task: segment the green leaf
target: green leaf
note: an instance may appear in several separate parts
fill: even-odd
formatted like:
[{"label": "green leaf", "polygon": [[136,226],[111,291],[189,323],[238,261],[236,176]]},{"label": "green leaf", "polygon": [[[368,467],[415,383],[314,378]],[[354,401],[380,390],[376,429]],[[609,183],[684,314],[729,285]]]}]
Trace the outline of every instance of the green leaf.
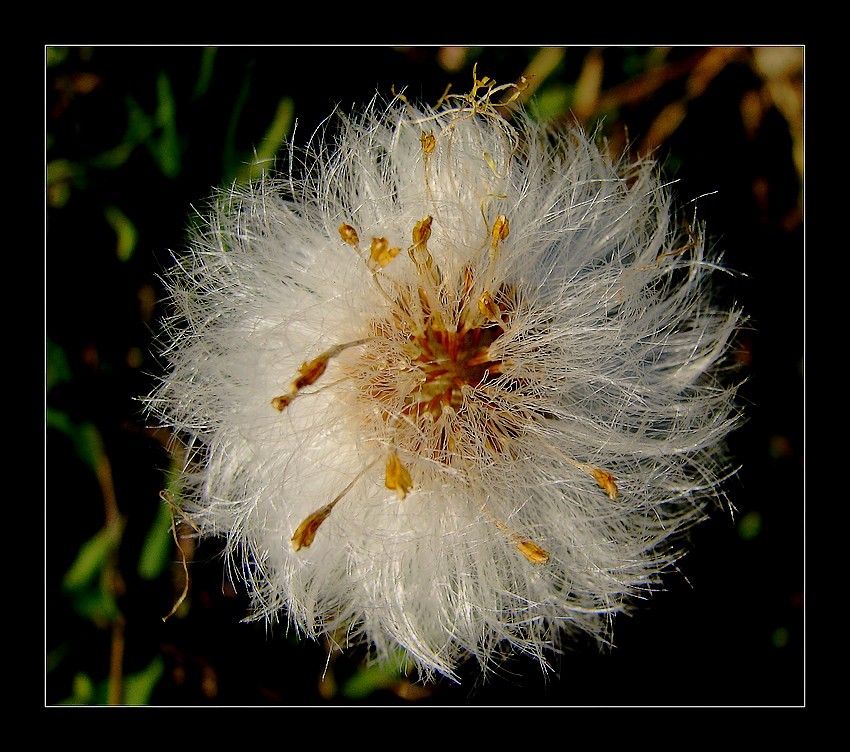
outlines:
[{"label": "green leaf", "polygon": [[60,158],[50,161],[47,166],[47,182],[49,186],[54,185],[60,182],[64,182],[72,180],[80,169],[70,160]]},{"label": "green leaf", "polygon": [[151,696],[165,669],[164,661],[161,656],[156,656],[146,668],[135,674],[127,675],[124,680],[124,696],[123,705],[147,705]]},{"label": "green leaf", "polygon": [[70,197],[74,180],[83,172],[79,166],[66,159],[56,159],[49,162],[47,168],[47,193],[48,203],[51,208],[61,208],[66,205]]},{"label": "green leaf", "polygon": [[79,458],[97,473],[99,463],[104,454],[103,442],[99,431],[91,422],[74,423],[66,413],[48,407],[47,416],[47,426],[66,434],[74,443]]},{"label": "green leaf", "polygon": [[123,520],[117,523],[107,526],[98,531],[93,537],[83,543],[71,567],[63,579],[63,589],[67,592],[80,591],[93,583],[100,574],[109,556],[117,547],[120,541],[123,530]]},{"label": "green leaf", "polygon": [[738,534],[744,540],[751,540],[755,538],[760,534],[762,526],[762,519],[761,515],[758,511],[752,510],[744,515],[740,520],[738,524]]},{"label": "green leaf", "polygon": [[239,90],[236,100],[230,109],[230,115],[222,158],[224,183],[230,183],[240,171],[241,163],[236,152],[236,134],[240,118],[249,97],[251,86],[251,75],[250,70],[246,75]]},{"label": "green leaf", "polygon": [[790,639],[790,631],[785,627],[778,627],[773,632],[771,636],[771,640],[774,647],[779,648],[784,648],[788,646]]},{"label": "green leaf", "polygon": [[107,705],[108,681],[104,679],[96,682],[85,672],[78,672],[75,676],[72,683],[72,693],[70,697],[60,701],[60,705]]},{"label": "green leaf", "polygon": [[55,66],[63,62],[67,57],[69,52],[68,48],[60,47],[48,47],[46,51],[46,60],[48,68]]},{"label": "green leaf", "polygon": [[102,628],[114,622],[121,615],[114,595],[109,587],[107,578],[101,578],[96,585],[70,594],[72,605],[76,614]]},{"label": "green leaf", "polygon": [[294,101],[288,97],[284,97],[279,103],[274,118],[257,150],[253,161],[241,169],[237,178],[238,182],[248,182],[259,177],[273,165],[274,159],[290,132],[294,117]]},{"label": "green leaf", "polygon": [[155,580],[171,563],[173,548],[172,525],[172,511],[168,504],[162,503],[159,508],[157,516],[148,533],[144,542],[138,567],[138,573],[144,580]]},{"label": "green leaf", "polygon": [[46,658],[46,669],[48,673],[57,669],[71,652],[71,643],[68,641],[64,641],[56,647],[48,652]]},{"label": "green leaf", "polygon": [[94,157],[90,162],[93,167],[104,169],[115,169],[123,166],[137,147],[151,136],[154,129],[153,121],[142,109],[132,97],[128,96],[124,99],[127,107],[127,129],[123,138],[122,142]]},{"label": "green leaf", "polygon": [[350,699],[365,699],[377,690],[389,688],[406,677],[404,653],[400,651],[397,655],[369,666],[362,667],[342,685],[340,692],[343,696]]},{"label": "green leaf", "polygon": [[127,128],[121,143],[103,152],[91,159],[90,164],[94,167],[102,169],[115,169],[124,165],[136,148],[141,144],[149,140],[155,129],[154,121],[131,96],[127,96],[125,100],[127,111]]},{"label": "green leaf", "polygon": [[116,233],[117,238],[116,247],[116,251],[118,258],[122,261],[126,261],[130,259],[135,249],[138,235],[135,225],[121,210],[114,206],[108,206],[104,210],[107,221]]},{"label": "green leaf", "polygon": [[155,126],[153,118],[146,113],[133,97],[128,95],[125,100],[128,112],[127,130],[122,143],[129,144],[134,146],[144,142],[153,133]]},{"label": "green leaf", "polygon": [[215,58],[217,53],[217,48],[211,47],[205,47],[202,52],[199,74],[191,99],[197,99],[202,97],[207,92],[212,79]]},{"label": "green leaf", "polygon": [[161,72],[157,80],[158,105],[155,116],[155,122],[162,130],[159,140],[152,145],[152,150],[162,172],[167,178],[174,178],[179,175],[181,168],[181,158],[176,121],[176,104],[170,80],[165,73]]},{"label": "green leaf", "polygon": [[72,373],[68,359],[63,348],[49,339],[47,345],[47,391],[49,391],[59,384],[70,382],[72,379]]},{"label": "green leaf", "polygon": [[84,705],[93,704],[96,694],[96,688],[94,683],[90,677],[84,672],[79,672],[74,677],[72,684],[72,695],[59,703],[63,705]]},{"label": "green leaf", "polygon": [[567,86],[562,84],[552,84],[541,89],[529,105],[535,119],[543,121],[551,120],[563,115],[568,111],[574,95],[574,87]]}]

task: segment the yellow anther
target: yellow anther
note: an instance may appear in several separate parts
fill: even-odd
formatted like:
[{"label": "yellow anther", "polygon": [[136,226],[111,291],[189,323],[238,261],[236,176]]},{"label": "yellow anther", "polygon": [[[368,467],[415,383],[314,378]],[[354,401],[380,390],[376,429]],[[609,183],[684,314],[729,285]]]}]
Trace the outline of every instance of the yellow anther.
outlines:
[{"label": "yellow anther", "polygon": [[516,541],[516,548],[533,564],[540,565],[547,563],[550,557],[549,553],[532,541],[527,539],[520,539]]},{"label": "yellow anther", "polygon": [[299,551],[302,547],[307,548],[312,544],[319,527],[327,518],[330,514],[337,500],[323,507],[319,510],[310,515],[299,525],[291,539],[292,546],[295,551]]},{"label": "yellow anther", "polygon": [[490,292],[484,291],[478,300],[478,308],[481,314],[489,321],[495,323],[503,323],[502,312],[495,300]]},{"label": "yellow anther", "polygon": [[495,220],[491,236],[491,240],[494,247],[503,241],[508,237],[510,230],[510,224],[508,218],[504,215],[499,215]]},{"label": "yellow anther", "polygon": [[424,154],[428,156],[433,153],[436,146],[436,139],[432,132],[427,133],[423,133],[420,140]]},{"label": "yellow anther", "polygon": [[385,268],[402,250],[398,247],[391,248],[389,242],[386,238],[372,238],[370,249],[370,259],[373,265],[379,268]]},{"label": "yellow anther", "polygon": [[415,224],[412,234],[413,245],[408,250],[409,256],[414,263],[418,272],[430,285],[437,286],[440,282],[440,273],[438,269],[433,269],[433,259],[427,248],[427,243],[431,235],[432,216],[429,216]]},{"label": "yellow anther", "polygon": [[339,226],[339,233],[343,241],[350,245],[355,246],[359,245],[359,237],[355,229],[350,225],[344,223]]},{"label": "yellow anther", "polygon": [[510,230],[510,225],[509,221],[505,215],[499,215],[495,220],[491,235],[490,256],[492,260],[498,257],[500,244],[508,237]]},{"label": "yellow anther", "polygon": [[430,215],[424,219],[416,223],[412,235],[414,247],[426,246],[431,234],[431,227],[433,219]]},{"label": "yellow anther", "polygon": [[395,450],[391,450],[387,458],[386,465],[385,484],[388,489],[397,491],[400,501],[404,499],[413,486],[411,477],[408,471],[401,462]]},{"label": "yellow anther", "polygon": [[593,468],[592,473],[597,483],[606,493],[611,500],[616,499],[618,495],[618,489],[613,475],[605,470],[598,468]]},{"label": "yellow anther", "polygon": [[279,411],[283,411],[299,393],[305,387],[314,384],[324,373],[330,360],[346,349],[364,344],[369,339],[360,339],[336,346],[326,351],[311,361],[303,363],[299,369],[299,374],[290,385],[288,394],[277,396],[271,400],[271,405]]},{"label": "yellow anther", "polygon": [[299,375],[293,382],[291,386],[291,393],[296,393],[305,387],[313,384],[322,376],[326,369],[329,361],[335,352],[329,351],[319,356],[312,361],[303,363],[299,370]]},{"label": "yellow anther", "polygon": [[271,401],[272,406],[277,410],[282,412],[292,401],[292,395],[282,395],[274,398]]}]

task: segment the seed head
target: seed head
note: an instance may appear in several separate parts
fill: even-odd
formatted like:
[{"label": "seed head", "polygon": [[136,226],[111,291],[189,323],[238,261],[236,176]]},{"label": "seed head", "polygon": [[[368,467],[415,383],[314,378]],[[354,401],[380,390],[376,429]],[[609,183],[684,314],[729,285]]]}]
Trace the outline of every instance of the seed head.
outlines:
[{"label": "seed head", "polygon": [[471,94],[446,98],[438,108],[416,107],[402,98],[366,110],[317,135],[299,159],[293,150],[287,174],[223,192],[165,280],[174,309],[165,331],[166,376],[148,402],[151,410],[186,439],[185,508],[202,533],[226,537],[231,566],[250,591],[257,618],[285,619],[303,633],[342,645],[365,640],[379,658],[401,646],[426,678],[436,671],[454,679],[459,661],[472,656],[486,667],[503,652],[520,651],[545,661],[571,631],[610,640],[611,617],[658,586],[660,576],[680,555],[676,534],[703,517],[725,471],[721,442],[736,420],[732,388],[721,385],[717,375],[741,315],[712,303],[709,283],[720,262],[709,258],[701,234],[677,231],[668,193],[651,162],[613,162],[582,131],[552,131],[515,112],[509,120],[492,97],[503,88],[477,77]]}]

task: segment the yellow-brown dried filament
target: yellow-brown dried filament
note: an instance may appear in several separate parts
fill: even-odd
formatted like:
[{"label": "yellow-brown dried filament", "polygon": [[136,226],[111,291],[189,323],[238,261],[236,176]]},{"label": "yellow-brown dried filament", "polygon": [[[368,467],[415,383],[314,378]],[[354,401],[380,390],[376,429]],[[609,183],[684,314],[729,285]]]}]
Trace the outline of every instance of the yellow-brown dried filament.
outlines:
[{"label": "yellow-brown dried filament", "polygon": [[611,500],[613,500],[617,498],[619,492],[613,475],[610,473],[600,468],[593,468],[592,473],[597,483],[606,493]]},{"label": "yellow-brown dried filament", "polygon": [[544,549],[529,539],[521,538],[516,540],[515,544],[517,549],[532,563],[538,565],[542,565],[547,563],[550,557],[549,553]]},{"label": "yellow-brown dried filament", "polygon": [[396,247],[391,248],[389,242],[385,237],[372,239],[370,247],[370,259],[373,265],[378,268],[385,268],[400,252],[402,248]]},{"label": "yellow-brown dried filament", "polygon": [[386,465],[385,484],[388,489],[397,491],[400,501],[404,499],[413,486],[411,477],[408,471],[401,462],[395,450],[392,450],[387,457]]},{"label": "yellow-brown dried filament", "polygon": [[359,237],[355,229],[350,225],[344,223],[340,225],[339,230],[340,235],[343,241],[350,245],[355,246],[359,245]]},{"label": "yellow-brown dried filament", "polygon": [[299,525],[291,539],[292,548],[297,552],[302,548],[307,548],[312,544],[318,529],[330,514],[339,499],[337,499],[310,515]]}]

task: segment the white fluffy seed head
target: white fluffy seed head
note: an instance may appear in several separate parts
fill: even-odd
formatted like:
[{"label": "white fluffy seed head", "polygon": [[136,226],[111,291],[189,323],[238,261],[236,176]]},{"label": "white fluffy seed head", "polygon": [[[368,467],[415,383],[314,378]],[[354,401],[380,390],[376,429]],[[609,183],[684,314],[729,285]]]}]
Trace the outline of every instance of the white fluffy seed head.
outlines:
[{"label": "white fluffy seed head", "polygon": [[551,132],[516,112],[509,121],[497,110],[486,88],[431,110],[400,99],[333,122],[297,157],[293,150],[287,175],[224,191],[165,280],[173,307],[164,338],[168,370],[148,407],[188,441],[183,507],[203,533],[226,536],[231,565],[250,590],[257,618],[286,618],[302,632],[343,645],[364,640],[380,658],[402,647],[427,679],[435,672],[454,678],[459,661],[473,656],[486,668],[497,655],[513,649],[545,662],[565,634],[579,630],[608,641],[612,616],[657,587],[659,576],[679,556],[677,533],[701,518],[725,471],[720,442],[736,421],[732,392],[717,377],[741,314],[713,304],[708,281],[718,267],[693,229],[682,234],[674,223],[671,200],[652,163],[614,163],[580,131]]}]

